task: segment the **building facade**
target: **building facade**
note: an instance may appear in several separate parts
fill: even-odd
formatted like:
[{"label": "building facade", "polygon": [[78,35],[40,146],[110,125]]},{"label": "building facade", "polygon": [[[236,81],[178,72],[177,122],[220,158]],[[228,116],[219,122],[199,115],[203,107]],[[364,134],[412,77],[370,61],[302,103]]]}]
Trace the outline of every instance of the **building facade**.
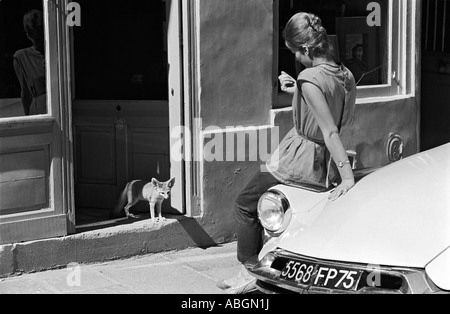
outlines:
[{"label": "building facade", "polygon": [[[46,47],[45,58],[48,113],[41,115],[5,114],[12,104],[21,103],[20,94],[12,92],[2,96],[0,126],[0,244],[62,236],[74,233],[88,212],[110,210],[127,181],[155,177],[163,181],[175,176],[177,181],[170,201],[165,206],[164,213],[194,217],[213,240],[221,244],[234,239],[233,199],[269,157],[285,134],[294,126],[290,99],[278,90],[278,75],[282,70],[296,76],[301,69],[284,47],[280,33],[289,16],[298,11],[314,12],[321,17],[336,46],[336,59],[352,66],[359,82],[355,124],[341,131],[346,148],[356,153],[357,168],[380,167],[420,152],[421,80],[422,0],[344,1],[231,0],[101,1],[78,1],[74,7],[66,0],[40,0],[44,14]],[[14,10],[10,0],[0,2],[1,20],[6,21],[6,11],[23,14],[25,7]],[[10,24],[3,23],[1,32],[12,33]],[[4,48],[11,41],[8,36],[2,36]],[[357,58],[354,53],[358,46],[364,52]]]}]

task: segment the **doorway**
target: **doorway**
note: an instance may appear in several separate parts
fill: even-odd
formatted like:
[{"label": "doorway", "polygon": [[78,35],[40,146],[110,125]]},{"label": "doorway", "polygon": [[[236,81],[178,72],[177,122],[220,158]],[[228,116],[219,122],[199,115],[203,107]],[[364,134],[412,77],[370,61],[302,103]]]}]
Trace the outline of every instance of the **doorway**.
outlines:
[{"label": "doorway", "polygon": [[437,147],[446,144],[450,142],[450,125],[448,121],[450,114],[450,107],[448,103],[450,96],[450,33],[446,24],[446,20],[450,15],[450,5],[445,1],[437,1],[425,0],[423,4],[422,21],[422,76],[421,80],[422,84],[421,89],[421,150],[423,151]]},{"label": "doorway", "polygon": [[[127,1],[115,0],[78,0],[82,10],[82,25],[73,29],[72,51],[73,61],[73,111],[75,171],[75,198],[77,227],[109,220],[109,215],[120,193],[129,181],[139,179],[150,181],[153,177],[163,181],[170,179],[168,75],[167,30],[166,22],[167,12],[165,1],[132,0]],[[134,207],[135,211],[148,215],[148,203],[143,203]],[[171,212],[170,201],[164,201],[163,212]]]}]

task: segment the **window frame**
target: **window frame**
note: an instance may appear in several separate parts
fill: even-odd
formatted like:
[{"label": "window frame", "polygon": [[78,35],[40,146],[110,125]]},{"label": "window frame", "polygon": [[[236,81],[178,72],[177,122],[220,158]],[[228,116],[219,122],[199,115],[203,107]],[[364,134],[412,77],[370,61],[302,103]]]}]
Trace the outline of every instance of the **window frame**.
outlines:
[{"label": "window frame", "polygon": [[[414,97],[416,88],[416,65],[415,61],[416,23],[416,0],[388,0],[388,24],[387,28],[388,32],[387,42],[388,46],[388,82],[385,84],[362,86],[357,86],[357,104],[370,103],[377,101],[387,101],[405,98]],[[291,106],[292,102],[292,97],[278,91],[278,74],[282,70],[278,68],[280,54],[278,45],[279,41],[279,1],[275,0],[274,9],[274,77],[274,109],[279,109]]]}]

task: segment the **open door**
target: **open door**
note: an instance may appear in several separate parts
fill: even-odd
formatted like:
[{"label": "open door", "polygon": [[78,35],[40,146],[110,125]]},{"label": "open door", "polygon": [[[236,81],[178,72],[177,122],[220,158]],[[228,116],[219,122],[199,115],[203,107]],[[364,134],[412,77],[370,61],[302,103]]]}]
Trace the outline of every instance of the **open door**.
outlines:
[{"label": "open door", "polygon": [[[187,166],[185,162],[190,160],[191,146],[190,139],[184,134],[177,132],[181,127],[190,127],[189,121],[190,119],[189,109],[185,108],[186,101],[185,97],[186,91],[184,87],[187,80],[186,77],[188,71],[185,67],[183,61],[185,57],[184,54],[189,47],[184,45],[185,41],[182,30],[187,31],[187,17],[188,13],[186,8],[190,0],[166,0],[166,9],[167,19],[166,23],[167,31],[168,62],[169,70],[168,74],[169,84],[169,121],[170,131],[171,167],[170,171],[171,177],[175,177],[177,181],[173,189],[171,198],[173,212],[180,214],[192,214],[186,208],[189,201],[186,192],[188,190]],[[178,152],[172,151],[178,147],[181,142],[183,147],[182,156],[176,156]]]},{"label": "open door", "polygon": [[[172,7],[171,1],[117,0],[79,0],[82,11],[82,26],[74,29],[72,42],[74,77],[73,112],[75,161],[75,195],[77,227],[109,220],[110,213],[127,182],[139,179],[149,181],[153,178],[166,182],[174,175],[177,179],[172,199],[163,203],[163,213],[178,214],[183,213],[178,200],[182,186],[181,168],[173,169],[170,158],[170,129],[173,124],[180,125],[181,115],[172,116],[173,107],[178,107],[177,112],[181,112],[179,99],[175,104],[171,97],[179,92],[177,87],[169,86],[169,76],[179,75],[179,61],[175,64],[170,62],[172,54],[170,47],[174,36],[178,45],[178,30],[176,35],[171,31]],[[132,209],[138,213],[149,214],[148,203],[142,202]]]},{"label": "open door", "polygon": [[[0,2],[2,47],[2,58],[8,59],[3,64],[7,68],[14,63],[15,72],[0,71],[2,81],[18,88],[11,88],[10,93],[1,95],[2,102],[7,101],[11,106],[0,115],[8,111],[8,115],[0,117],[0,244],[14,243],[66,235],[74,230],[73,201],[70,193],[71,183],[70,122],[65,116],[68,104],[66,89],[62,78],[66,70],[65,63],[66,58],[64,48],[57,46],[65,41],[66,31],[63,12],[58,8],[65,7],[63,0],[26,0],[22,1],[6,0]],[[22,20],[26,12],[27,18],[32,21],[30,25],[37,30],[44,20],[42,35],[34,36],[32,42],[28,41],[23,28]],[[28,68],[31,63],[40,69],[30,72]],[[32,83],[28,78],[32,76],[36,78]],[[38,42],[39,38],[44,39],[41,46]],[[6,41],[12,34],[15,38]],[[24,44],[20,46],[14,44]]]}]

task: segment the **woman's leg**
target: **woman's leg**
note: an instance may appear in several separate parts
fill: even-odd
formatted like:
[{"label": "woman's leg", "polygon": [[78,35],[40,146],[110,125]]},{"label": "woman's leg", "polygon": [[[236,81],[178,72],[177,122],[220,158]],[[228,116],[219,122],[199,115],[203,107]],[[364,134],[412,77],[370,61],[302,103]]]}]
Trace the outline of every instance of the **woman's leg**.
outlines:
[{"label": "woman's leg", "polygon": [[240,294],[250,292],[256,290],[255,279],[249,274],[244,265],[246,261],[260,252],[263,244],[263,230],[258,220],[257,208],[260,197],[270,188],[280,183],[269,173],[265,173],[261,172],[256,175],[244,189],[237,198],[235,204],[235,212],[237,223],[237,251],[238,259],[243,265],[241,269],[237,275],[229,279],[218,282],[217,286],[229,294]]},{"label": "woman's leg", "polygon": [[257,208],[260,197],[271,188],[281,183],[272,176],[269,172],[261,172],[256,175],[253,178],[236,199],[235,206],[235,211],[237,223],[237,250],[238,260],[243,264],[251,258],[259,253],[263,245],[263,229],[259,222],[258,217]]}]

